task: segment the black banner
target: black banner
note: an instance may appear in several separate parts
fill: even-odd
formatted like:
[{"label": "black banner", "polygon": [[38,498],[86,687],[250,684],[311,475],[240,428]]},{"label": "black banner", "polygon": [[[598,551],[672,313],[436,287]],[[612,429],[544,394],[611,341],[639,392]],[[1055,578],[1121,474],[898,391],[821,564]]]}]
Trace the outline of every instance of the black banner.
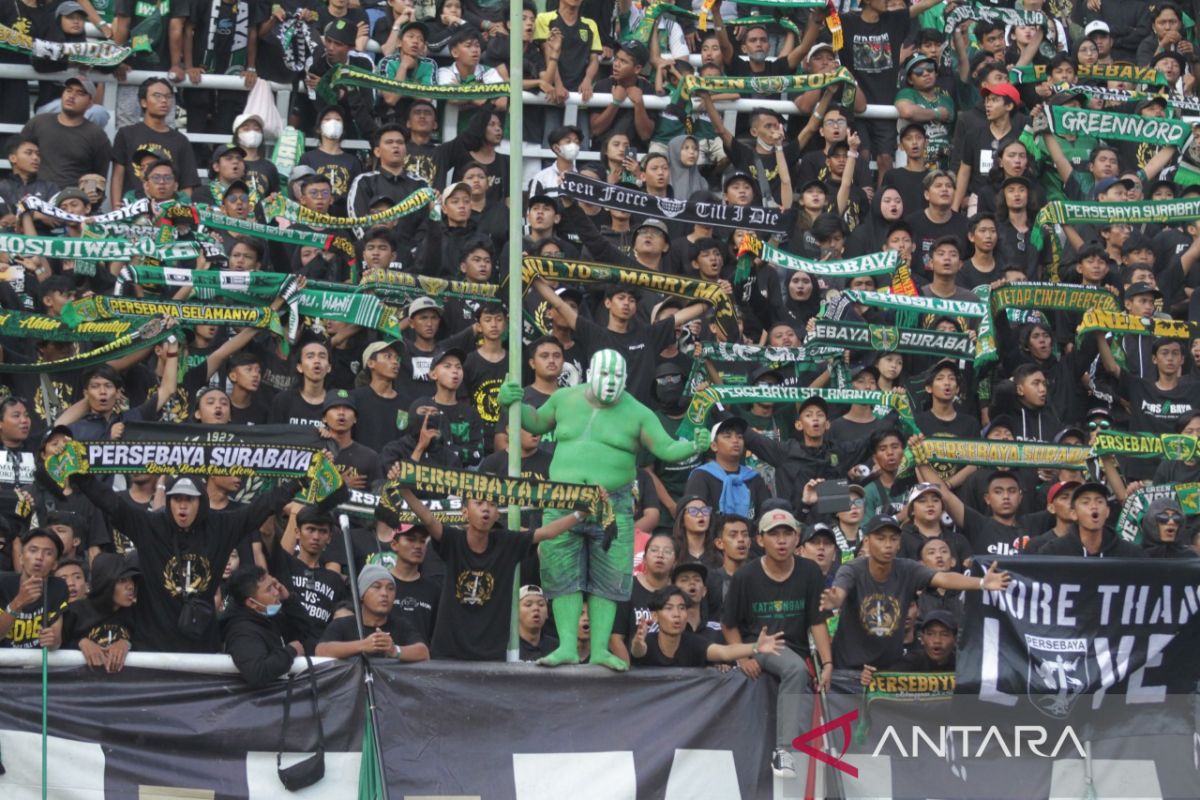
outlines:
[{"label": "black banner", "polygon": [[[250,690],[236,674],[204,674],[135,667],[139,654],[132,653],[124,670],[110,676],[81,667],[51,667],[49,674],[49,797],[139,798],[147,787],[166,787],[157,797],[213,797],[218,800],[289,796],[275,776],[275,755],[282,718],[286,681],[279,680],[262,689]],[[318,663],[316,673],[326,745],[326,778],[311,790],[324,797],[355,798],[365,710],[361,661]],[[41,670],[36,668],[2,667],[0,673],[0,731],[5,743],[0,755],[6,774],[0,777],[0,796],[15,799],[40,797]],[[304,679],[294,691],[286,748],[289,753],[307,754],[316,746],[316,732]],[[200,657],[210,661],[229,663],[225,658]],[[172,656],[158,656],[168,663]]]},{"label": "black banner", "polygon": [[616,209],[640,216],[725,228],[740,228],[782,234],[786,231],[781,211],[760,206],[745,206],[721,203],[693,202],[679,198],[660,198],[635,189],[588,178],[569,172],[561,177],[561,191],[576,200],[610,209]]},{"label": "black banner", "polygon": [[739,672],[720,673],[710,669],[638,669],[621,676],[593,667],[548,669],[530,664],[471,664],[441,661],[417,665],[385,664],[376,673],[382,759],[392,797],[461,795],[499,800],[585,797],[640,798],[771,798],[773,780],[767,763],[773,747],[775,681],[766,675],[752,682]]}]

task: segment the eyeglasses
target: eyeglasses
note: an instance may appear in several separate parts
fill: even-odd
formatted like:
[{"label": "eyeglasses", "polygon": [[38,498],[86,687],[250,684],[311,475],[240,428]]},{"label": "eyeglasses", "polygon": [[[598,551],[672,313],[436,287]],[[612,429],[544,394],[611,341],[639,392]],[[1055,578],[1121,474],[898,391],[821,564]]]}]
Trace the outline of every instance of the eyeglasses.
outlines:
[{"label": "eyeglasses", "polygon": [[1176,512],[1170,511],[1163,511],[1156,514],[1155,517],[1156,521],[1161,524],[1167,524],[1174,521],[1177,524],[1182,524],[1184,519],[1182,515]]},{"label": "eyeglasses", "polygon": [[861,508],[865,507],[865,500],[862,498],[854,498],[850,500],[850,508]]},{"label": "eyeglasses", "polygon": [[1092,421],[1088,423],[1089,430],[1108,430],[1112,425],[1111,421],[1105,419],[1097,421]]},{"label": "eyeglasses", "polygon": [[842,127],[846,127],[849,123],[843,119],[828,119],[824,122],[827,126],[837,128]]},{"label": "eyeglasses", "polygon": [[711,515],[712,509],[710,506],[702,506],[700,507],[688,507],[685,511],[687,515],[694,517],[708,516]]},{"label": "eyeglasses", "polygon": [[152,175],[147,178],[148,181],[155,184],[164,185],[172,183],[176,181],[175,175],[165,174],[155,174],[157,175]]},{"label": "eyeglasses", "polygon": [[227,202],[236,203],[244,203],[248,202],[248,196],[244,194],[239,193],[227,195],[225,198]]},{"label": "eyeglasses", "polygon": [[910,72],[911,75],[921,76],[931,74],[935,72],[935,68],[928,66],[919,66],[913,68]]},{"label": "eyeglasses", "polygon": [[318,190],[310,191],[306,190],[304,193],[305,196],[314,199],[322,199],[331,197],[333,193],[329,190]]}]

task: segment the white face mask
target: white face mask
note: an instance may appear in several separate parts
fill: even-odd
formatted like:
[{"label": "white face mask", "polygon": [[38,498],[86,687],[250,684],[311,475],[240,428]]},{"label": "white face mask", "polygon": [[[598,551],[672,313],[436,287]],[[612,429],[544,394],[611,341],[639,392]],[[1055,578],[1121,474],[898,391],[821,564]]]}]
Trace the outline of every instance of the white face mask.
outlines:
[{"label": "white face mask", "polygon": [[602,404],[611,405],[619,399],[623,393],[626,385],[627,366],[624,358],[615,350],[608,349],[599,351],[592,356],[588,371],[590,387],[595,398]]},{"label": "white face mask", "polygon": [[559,154],[565,159],[570,162],[574,162],[580,151],[580,145],[573,142],[568,142],[559,146]]},{"label": "white face mask", "polygon": [[262,143],[263,137],[262,131],[248,130],[238,134],[238,141],[242,146],[250,148],[256,148]]},{"label": "white face mask", "polygon": [[325,137],[332,140],[341,140],[343,133],[343,122],[337,119],[327,119],[321,123],[320,130],[321,134]]}]

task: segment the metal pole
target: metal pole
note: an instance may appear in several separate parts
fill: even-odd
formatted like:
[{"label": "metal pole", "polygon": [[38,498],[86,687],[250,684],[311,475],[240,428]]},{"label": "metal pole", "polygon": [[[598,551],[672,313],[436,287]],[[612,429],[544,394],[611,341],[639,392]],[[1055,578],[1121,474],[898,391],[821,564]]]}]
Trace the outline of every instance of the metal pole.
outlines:
[{"label": "metal pole", "polygon": [[[389,800],[390,796],[386,775],[383,765],[383,756],[376,711],[376,701],[373,683],[374,679],[369,660],[364,656],[360,656],[364,669],[364,682],[367,699],[367,712],[371,719],[372,742],[376,755],[375,761],[378,771],[378,780],[383,800]],[[357,574],[354,569],[354,553],[347,515],[341,513],[338,517],[338,526],[341,530],[346,554],[348,579],[358,636],[360,640],[366,638],[362,620],[361,598],[357,581]]]},{"label": "metal pole", "polygon": [[[523,142],[523,4],[514,1],[509,3],[509,75],[510,87],[508,120],[509,142],[508,307],[509,326],[508,339],[509,378],[520,381],[522,371],[522,239],[523,205],[522,194],[523,172],[522,146]],[[521,436],[520,403],[508,408],[508,474],[519,477],[521,469]],[[518,578],[514,580],[508,654],[508,661],[518,661],[519,647],[519,565],[517,571]],[[520,506],[510,505],[508,517],[509,528],[515,530],[520,526]]]}]

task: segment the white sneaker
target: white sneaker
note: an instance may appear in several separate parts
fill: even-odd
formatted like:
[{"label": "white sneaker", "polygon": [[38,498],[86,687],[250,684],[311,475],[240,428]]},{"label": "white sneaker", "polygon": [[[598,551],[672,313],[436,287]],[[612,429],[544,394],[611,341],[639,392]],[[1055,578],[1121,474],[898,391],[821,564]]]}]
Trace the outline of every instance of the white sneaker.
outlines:
[{"label": "white sneaker", "polygon": [[780,778],[791,779],[796,777],[795,765],[792,757],[790,753],[783,749],[776,749],[771,758],[771,767],[775,776]]}]

